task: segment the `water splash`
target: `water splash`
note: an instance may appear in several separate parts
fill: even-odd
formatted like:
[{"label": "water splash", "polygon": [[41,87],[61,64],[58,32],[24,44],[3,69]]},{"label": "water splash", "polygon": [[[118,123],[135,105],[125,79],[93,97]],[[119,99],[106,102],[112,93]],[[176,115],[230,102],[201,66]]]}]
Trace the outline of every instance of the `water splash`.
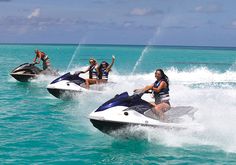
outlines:
[{"label": "water splash", "polygon": [[74,52],[72,56],[70,61],[66,70],[67,73],[76,55],[79,54],[80,47],[83,42],[84,44],[85,39],[84,39],[80,42],[79,43]]},{"label": "water splash", "polygon": [[[166,73],[170,77],[171,85],[171,104],[174,106],[193,106],[198,110],[194,116],[194,121],[186,121],[186,124],[192,125],[197,124],[196,127],[192,126],[185,130],[180,131],[166,130],[158,130],[148,129],[144,132],[148,134],[148,139],[152,142],[174,147],[191,146],[214,146],[228,152],[236,152],[236,133],[231,131],[236,123],[235,118],[236,117],[235,106],[236,92],[235,83],[229,83],[236,81],[235,71],[228,70],[222,73],[210,70],[207,68],[202,67],[188,70],[167,69]],[[147,74],[125,75],[111,75],[111,80],[117,83],[105,90],[104,97],[98,99],[103,99],[107,101],[105,98],[110,98],[114,97],[115,93],[120,93],[123,91],[128,91],[131,95],[132,89],[149,84],[155,79],[152,72]],[[193,85],[201,83],[201,87],[195,86],[193,87],[188,85],[191,84]],[[97,99],[92,100],[97,101],[99,105],[103,102]],[[185,79],[180,79],[180,77],[185,77]]]},{"label": "water splash", "polygon": [[142,52],[139,58],[135,64],[131,73],[131,74],[135,74],[134,73],[139,65],[143,60],[144,57],[148,52],[150,48],[150,46],[154,44],[156,40],[156,38],[160,35],[161,31],[161,27],[158,27],[153,36],[149,41],[147,47],[146,45]]},{"label": "water splash", "polygon": [[66,70],[67,73],[69,69],[77,53],[78,51],[79,53],[80,45],[79,43],[73,54],[70,61]]},{"label": "water splash", "polygon": [[144,55],[148,52],[149,48],[147,45],[143,50],[140,57],[139,58],[135,64],[131,74],[135,74],[133,73],[135,72],[138,65],[142,62]]}]

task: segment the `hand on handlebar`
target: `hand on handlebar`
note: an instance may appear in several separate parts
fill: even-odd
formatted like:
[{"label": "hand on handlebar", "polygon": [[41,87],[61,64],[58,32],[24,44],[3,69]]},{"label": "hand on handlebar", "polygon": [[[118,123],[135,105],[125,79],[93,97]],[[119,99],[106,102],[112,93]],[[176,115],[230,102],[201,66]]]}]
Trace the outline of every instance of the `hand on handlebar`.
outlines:
[{"label": "hand on handlebar", "polygon": [[74,75],[78,75],[82,73],[82,71],[77,71],[74,73]]},{"label": "hand on handlebar", "polygon": [[145,91],[142,90],[144,89],[135,89],[133,92],[136,94],[144,93]]}]

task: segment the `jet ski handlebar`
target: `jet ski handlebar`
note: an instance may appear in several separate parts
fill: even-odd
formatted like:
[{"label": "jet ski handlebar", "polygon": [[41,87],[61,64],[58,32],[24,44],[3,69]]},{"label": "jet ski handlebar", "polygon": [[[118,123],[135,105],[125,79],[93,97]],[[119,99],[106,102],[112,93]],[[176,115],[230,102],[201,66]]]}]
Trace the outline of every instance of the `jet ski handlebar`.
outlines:
[{"label": "jet ski handlebar", "polygon": [[154,91],[150,89],[150,90],[145,91],[144,93],[150,93],[150,94]]},{"label": "jet ski handlebar", "polygon": [[153,90],[148,90],[144,91],[141,89],[136,89],[135,91],[134,89],[134,94],[141,95],[141,96],[145,93],[150,93],[151,95],[152,91]]},{"label": "jet ski handlebar", "polygon": [[33,63],[29,63],[30,66],[33,66],[38,63],[34,62]]}]

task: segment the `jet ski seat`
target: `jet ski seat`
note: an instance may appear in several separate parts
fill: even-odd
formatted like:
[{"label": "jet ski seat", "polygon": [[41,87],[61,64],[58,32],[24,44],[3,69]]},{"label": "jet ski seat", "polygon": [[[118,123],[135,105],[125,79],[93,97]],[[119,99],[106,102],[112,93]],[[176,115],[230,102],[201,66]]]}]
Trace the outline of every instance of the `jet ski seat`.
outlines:
[{"label": "jet ski seat", "polygon": [[152,109],[150,109],[144,112],[145,117],[146,116],[153,119],[157,120],[161,119],[159,117],[159,115],[155,114]]}]

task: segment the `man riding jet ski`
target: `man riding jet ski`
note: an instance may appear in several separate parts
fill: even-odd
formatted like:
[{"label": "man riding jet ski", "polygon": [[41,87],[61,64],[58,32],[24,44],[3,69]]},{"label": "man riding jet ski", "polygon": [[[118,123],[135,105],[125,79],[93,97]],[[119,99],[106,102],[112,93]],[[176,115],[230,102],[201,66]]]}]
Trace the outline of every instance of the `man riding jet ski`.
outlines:
[{"label": "man riding jet ski", "polygon": [[150,94],[144,93],[146,94],[136,94],[129,96],[127,92],[117,95],[103,104],[89,115],[89,118],[93,125],[95,127],[99,130],[107,134],[112,135],[113,132],[119,130],[132,126],[144,126],[162,128],[168,128],[185,129],[190,124],[185,125],[181,122],[183,118],[187,115],[187,117],[193,118],[193,114],[195,111],[193,107],[187,106],[172,107],[169,111],[165,112],[165,116],[164,120],[160,120],[160,116],[159,116],[154,112],[155,110],[153,105],[147,101],[151,99]]},{"label": "man riding jet ski", "polygon": [[[31,79],[35,78],[39,75],[41,74],[46,75],[58,76],[59,74],[55,71],[53,71],[50,67],[50,62],[48,57],[45,53],[40,51],[36,49],[35,52],[36,56],[34,59],[32,64],[28,63],[26,63],[22,64],[14,69],[10,74],[13,77],[17,80],[22,82],[26,82],[30,80]],[[35,66],[35,64],[39,64],[40,62],[41,59],[43,62],[43,70]],[[39,59],[38,60],[38,61],[35,60]]]}]

